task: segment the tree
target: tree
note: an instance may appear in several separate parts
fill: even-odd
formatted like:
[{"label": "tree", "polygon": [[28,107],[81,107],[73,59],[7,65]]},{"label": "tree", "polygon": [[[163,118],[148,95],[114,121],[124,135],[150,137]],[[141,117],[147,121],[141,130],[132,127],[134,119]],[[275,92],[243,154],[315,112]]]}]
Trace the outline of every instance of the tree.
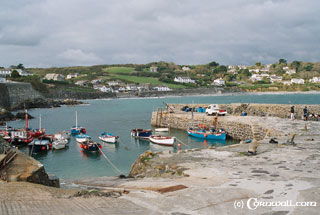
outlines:
[{"label": "tree", "polygon": [[211,67],[215,67],[219,66],[219,63],[218,63],[214,61],[210,62],[208,65]]},{"label": "tree", "polygon": [[261,62],[257,62],[254,64],[258,67],[261,67],[262,63],[261,65]]},{"label": "tree", "polygon": [[279,59],[279,64],[285,64],[286,66],[287,62],[285,59],[284,59]]},{"label": "tree", "polygon": [[17,70],[13,70],[11,74],[11,77],[14,78],[20,78],[21,77],[19,73],[18,74]]},{"label": "tree", "polygon": [[19,63],[21,64],[19,64],[15,67],[18,69],[20,69],[24,70],[25,69],[23,65],[24,64]]},{"label": "tree", "polygon": [[299,61],[293,61],[291,64],[291,68],[296,70],[296,72],[297,72],[301,65],[301,62]]}]

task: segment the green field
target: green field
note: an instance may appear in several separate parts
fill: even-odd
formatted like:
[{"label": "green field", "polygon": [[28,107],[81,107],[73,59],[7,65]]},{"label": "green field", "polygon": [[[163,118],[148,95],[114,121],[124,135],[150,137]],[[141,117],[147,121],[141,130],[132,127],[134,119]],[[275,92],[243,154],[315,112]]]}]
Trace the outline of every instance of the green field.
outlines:
[{"label": "green field", "polygon": [[148,77],[143,77],[131,76],[115,74],[114,73],[113,77],[127,81],[138,83],[150,83],[154,85],[164,85],[168,87],[173,89],[178,88],[186,88],[185,86],[181,85],[166,83],[159,81],[158,78]]},{"label": "green field", "polygon": [[105,71],[112,74],[119,74],[117,73],[125,74],[129,74],[134,71],[134,68],[130,67],[109,67],[111,68],[107,68],[103,70]]}]

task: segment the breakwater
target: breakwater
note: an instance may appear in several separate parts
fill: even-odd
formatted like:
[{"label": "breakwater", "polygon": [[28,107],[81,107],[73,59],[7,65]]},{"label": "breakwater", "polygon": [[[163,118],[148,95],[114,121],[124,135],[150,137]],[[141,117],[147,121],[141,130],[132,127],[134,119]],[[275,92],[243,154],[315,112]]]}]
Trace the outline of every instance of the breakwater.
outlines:
[{"label": "breakwater", "polygon": [[[261,140],[267,137],[279,137],[288,136],[292,133],[297,133],[296,128],[292,127],[292,123],[288,118],[290,114],[290,105],[274,104],[224,104],[219,106],[228,111],[228,116],[208,116],[204,113],[193,112],[195,113],[182,111],[181,108],[186,106],[194,108],[203,107],[207,107],[209,104],[168,104],[166,109],[160,109],[152,113],[151,122],[152,126],[167,127],[185,130],[192,125],[196,125],[201,124],[209,127],[212,126],[225,129],[229,137],[240,140],[253,139]],[[303,113],[303,109],[306,105],[295,105],[296,110],[295,114],[297,119],[301,119]],[[310,112],[320,113],[320,105],[307,105]],[[295,123],[299,125],[303,129],[303,120],[296,120]],[[243,112],[247,113],[247,116],[240,116]]]}]

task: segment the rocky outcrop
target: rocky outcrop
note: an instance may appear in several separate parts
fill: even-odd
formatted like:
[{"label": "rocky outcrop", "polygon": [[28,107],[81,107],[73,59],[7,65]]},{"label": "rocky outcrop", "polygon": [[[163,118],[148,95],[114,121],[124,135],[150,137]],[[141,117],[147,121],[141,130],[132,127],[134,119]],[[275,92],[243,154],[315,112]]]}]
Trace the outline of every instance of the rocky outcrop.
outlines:
[{"label": "rocky outcrop", "polygon": [[[11,162],[2,169],[1,168],[0,174],[1,178],[9,182],[14,181],[23,181],[55,187],[60,187],[59,180],[57,177],[53,176],[49,176],[46,172],[43,165],[42,164],[31,157],[26,156],[22,151],[16,150],[17,155],[14,158]],[[16,149],[11,149],[14,150]]]},{"label": "rocky outcrop", "polygon": [[177,178],[184,177],[183,171],[187,168],[183,168],[175,164],[178,162],[173,159],[169,162],[163,162],[163,157],[166,157],[170,155],[170,151],[159,152],[155,153],[151,151],[146,151],[146,152],[140,155],[136,161],[132,164],[131,169],[129,175],[129,177],[141,178],[146,177],[150,177],[173,178]]}]

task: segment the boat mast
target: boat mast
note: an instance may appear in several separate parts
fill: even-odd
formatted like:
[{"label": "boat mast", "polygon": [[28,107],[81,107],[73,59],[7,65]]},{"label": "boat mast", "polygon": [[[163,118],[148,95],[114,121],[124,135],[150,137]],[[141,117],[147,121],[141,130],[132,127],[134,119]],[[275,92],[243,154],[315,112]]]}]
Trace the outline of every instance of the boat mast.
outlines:
[{"label": "boat mast", "polygon": [[78,127],[78,123],[77,114],[77,110],[76,112],[76,127]]},{"label": "boat mast", "polygon": [[25,114],[26,126],[26,130],[30,129],[29,128],[28,115],[26,108],[25,110]]},{"label": "boat mast", "polygon": [[39,122],[39,130],[41,130],[41,115],[40,113]]}]

